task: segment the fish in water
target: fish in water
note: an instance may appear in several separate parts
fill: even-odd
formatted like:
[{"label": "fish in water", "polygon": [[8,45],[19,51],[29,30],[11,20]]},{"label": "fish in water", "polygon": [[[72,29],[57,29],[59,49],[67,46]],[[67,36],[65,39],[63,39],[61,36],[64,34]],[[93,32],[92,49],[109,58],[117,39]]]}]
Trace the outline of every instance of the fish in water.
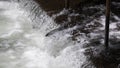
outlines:
[{"label": "fish in water", "polygon": [[58,28],[53,30],[47,33],[45,36],[49,36],[55,33],[64,29],[66,29],[64,27],[60,27]]}]

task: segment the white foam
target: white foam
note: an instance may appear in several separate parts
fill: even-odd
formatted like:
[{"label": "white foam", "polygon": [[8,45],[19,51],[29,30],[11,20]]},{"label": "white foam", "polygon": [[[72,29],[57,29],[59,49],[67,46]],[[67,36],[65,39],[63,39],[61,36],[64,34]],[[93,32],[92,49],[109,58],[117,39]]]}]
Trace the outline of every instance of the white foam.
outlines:
[{"label": "white foam", "polygon": [[[56,33],[55,35],[49,37],[45,37],[45,34],[57,26],[53,24],[50,23],[53,22],[51,23],[55,22],[48,16],[44,12],[40,13],[43,14],[41,19],[39,23],[36,23],[37,24],[35,25],[40,27],[40,29],[33,29],[32,26],[35,22],[32,22],[27,16],[29,15],[25,15],[22,13],[29,13],[25,10],[20,9],[20,5],[13,2],[1,2],[0,0],[0,8],[4,9],[0,15],[0,43],[1,41],[0,46],[1,46],[0,51],[0,68],[80,68],[83,63],[85,62],[86,58],[83,53],[84,51],[84,49],[82,49],[82,44],[80,45],[68,38],[71,36],[69,35],[65,32]],[[37,25],[40,23],[44,23],[41,25],[43,26]],[[73,29],[68,29],[69,31]],[[34,19],[39,21],[38,19]],[[67,31],[66,29],[65,31]],[[5,4],[7,5],[4,5]],[[4,6],[6,7],[3,7]],[[15,7],[16,6],[18,7]],[[43,19],[43,22],[42,21]]]}]

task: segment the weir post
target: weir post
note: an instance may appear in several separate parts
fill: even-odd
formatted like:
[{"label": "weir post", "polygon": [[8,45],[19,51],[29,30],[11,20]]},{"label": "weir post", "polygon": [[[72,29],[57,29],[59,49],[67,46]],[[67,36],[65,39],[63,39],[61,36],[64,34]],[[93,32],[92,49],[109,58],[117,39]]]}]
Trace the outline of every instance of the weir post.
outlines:
[{"label": "weir post", "polygon": [[110,20],[110,16],[111,4],[111,0],[106,0],[106,14],[105,27],[105,46],[107,50],[109,46],[109,32]]},{"label": "weir post", "polygon": [[69,0],[65,0],[65,9],[69,9],[69,3],[70,1]]}]

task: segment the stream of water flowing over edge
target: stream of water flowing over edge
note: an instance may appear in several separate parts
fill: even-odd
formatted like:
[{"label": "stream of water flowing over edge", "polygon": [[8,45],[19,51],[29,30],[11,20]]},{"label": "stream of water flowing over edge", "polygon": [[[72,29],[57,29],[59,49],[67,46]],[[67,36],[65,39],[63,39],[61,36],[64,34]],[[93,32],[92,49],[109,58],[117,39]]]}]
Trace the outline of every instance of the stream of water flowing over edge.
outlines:
[{"label": "stream of water flowing over edge", "polygon": [[[34,0],[0,0],[0,68],[96,68],[93,61],[88,59],[91,57],[99,57],[101,51],[104,50],[104,39],[105,15],[101,12],[105,11],[105,6],[103,5],[99,5],[87,7],[83,8],[83,10],[88,10],[86,11],[89,15],[88,11],[91,9],[97,9],[101,11],[96,13],[98,14],[93,14],[91,17],[87,16],[86,17],[93,18],[92,21],[86,20],[85,18],[84,23],[77,21],[78,25],[68,28],[63,28],[64,26],[60,27],[62,26],[58,24],[54,21],[54,18],[63,14],[69,13],[69,11],[64,9],[59,13],[56,14],[51,17],[47,15],[47,13],[43,10],[41,8]],[[115,20],[111,20],[110,27],[110,47],[117,49],[116,48],[120,46],[118,46],[120,38],[120,18],[116,15],[113,12],[111,17]],[[84,16],[87,14],[78,14],[72,13],[67,16],[76,16],[82,15]],[[83,33],[85,32],[80,31],[81,29],[86,30],[90,33],[87,34]],[[99,63],[100,62],[96,63],[96,62],[100,60],[95,60],[96,65],[97,63],[99,68],[103,68],[104,66],[99,67]],[[77,31],[76,36],[72,35],[73,32],[74,34],[74,31]],[[101,14],[98,18],[94,15],[98,15]],[[112,3],[115,4],[119,5],[119,3]],[[50,36],[46,36],[47,33]],[[69,17],[69,21],[71,21]],[[119,57],[116,58],[119,59]],[[72,39],[75,38],[74,40]]]},{"label": "stream of water flowing over edge", "polygon": [[10,1],[0,1],[0,68],[81,68],[82,64],[85,62],[86,58],[83,53],[84,51],[84,49],[82,49],[82,44],[84,44],[85,40],[84,36],[82,36],[83,38],[79,40],[81,40],[81,44],[79,44],[76,42],[71,40],[69,37],[71,37],[71,36],[68,32],[76,27],[72,28],[62,31],[60,31],[49,37],[47,37],[44,35],[53,29],[54,29],[60,26],[55,24],[53,19],[48,16],[35,2],[31,0],[23,0],[15,1],[17,0],[12,0]]}]

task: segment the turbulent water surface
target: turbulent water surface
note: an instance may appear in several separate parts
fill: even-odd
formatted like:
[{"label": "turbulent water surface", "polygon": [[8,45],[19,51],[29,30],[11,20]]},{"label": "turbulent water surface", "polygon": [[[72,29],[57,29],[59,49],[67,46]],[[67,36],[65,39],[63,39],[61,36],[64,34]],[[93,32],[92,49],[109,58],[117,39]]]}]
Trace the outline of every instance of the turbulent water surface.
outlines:
[{"label": "turbulent water surface", "polygon": [[[62,26],[55,23],[54,18],[63,14],[69,14],[68,21],[71,22],[71,21],[70,17],[75,16],[86,16],[84,15],[72,13],[70,15],[69,13],[66,9],[57,14],[52,16],[53,17],[49,17],[46,12],[44,12],[38,4],[32,0],[0,0],[0,68],[96,68],[93,61],[87,60],[91,57],[90,51],[91,51],[93,55],[91,56],[96,57],[99,56],[99,52],[104,49],[103,45],[104,41],[104,28],[105,16],[100,11],[101,15],[97,18],[94,13],[89,19],[96,17],[95,19],[92,19],[92,21],[88,21],[86,20],[82,23],[78,21],[76,25],[72,26],[68,25],[66,27],[66,24]],[[115,43],[119,43],[120,34],[119,29],[120,25],[120,20],[118,16],[116,16],[113,12],[112,17],[115,21],[111,21],[110,32],[110,38],[112,39],[111,48],[112,46],[114,48],[113,44],[115,44],[114,41],[115,38],[119,41]],[[102,4],[98,6],[86,8],[83,8],[83,10],[98,9],[103,12],[105,7]],[[88,17],[89,16],[84,17],[87,19]],[[50,36],[46,36],[47,33]],[[103,68],[102,66],[99,68]],[[87,34],[85,33],[88,32]]]},{"label": "turbulent water surface", "polygon": [[[46,15],[46,13],[36,6],[37,4],[31,0],[30,1],[24,0],[23,1],[21,0],[21,2],[9,1],[0,1],[0,68],[80,68],[82,64],[83,64],[85,60],[85,56],[83,54],[84,49],[81,49],[81,46],[74,42],[70,39],[69,38],[71,35],[66,32],[70,30],[72,29],[70,29],[66,30],[61,32],[59,32],[49,37],[45,37],[45,34],[51,30],[57,27],[58,27],[50,17]],[[39,13],[38,16],[35,17],[36,13]],[[82,39],[81,42],[85,40],[83,39]],[[35,10],[38,9],[39,9],[39,11]],[[36,12],[33,14],[32,13],[32,12]],[[31,8],[34,7],[35,9]],[[30,10],[33,9],[33,11]],[[23,6],[20,6],[21,5]]]}]

